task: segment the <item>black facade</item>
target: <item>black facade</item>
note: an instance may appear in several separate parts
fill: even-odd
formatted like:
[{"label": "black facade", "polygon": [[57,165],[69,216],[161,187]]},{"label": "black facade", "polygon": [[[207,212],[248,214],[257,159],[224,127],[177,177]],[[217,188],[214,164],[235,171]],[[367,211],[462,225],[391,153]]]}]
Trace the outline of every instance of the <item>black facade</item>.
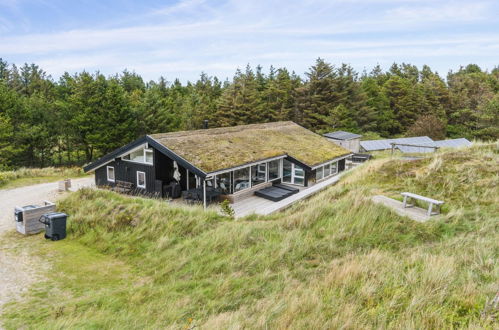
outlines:
[{"label": "black facade", "polygon": [[[95,170],[95,178],[97,186],[108,186],[112,187],[116,185],[117,181],[131,182],[133,185],[133,189],[138,193],[148,193],[153,194],[161,191],[161,185],[158,189],[156,182],[156,177],[154,165],[143,164],[124,160],[118,158],[105,165]],[[146,187],[145,189],[137,187],[137,172],[145,172],[146,180]],[[107,175],[107,167],[114,167],[115,178],[114,182],[108,180]]]},{"label": "black facade", "polygon": [[[173,177],[174,171],[174,161],[162,153],[152,147],[153,151],[153,164],[147,164],[124,160],[119,157],[96,169],[95,174],[96,185],[112,187],[116,186],[118,181],[131,182],[133,185],[132,191],[137,194],[145,194],[165,197],[164,187],[172,182],[176,182]],[[181,175],[180,184],[182,190],[187,190],[187,168],[178,165],[178,169]],[[137,188],[137,172],[144,172],[146,177],[146,188]],[[115,178],[114,182],[108,180],[107,173],[109,167],[114,167]],[[195,174],[189,171],[189,187],[193,188],[196,184]]]},{"label": "black facade", "polygon": [[[159,144],[148,136],[135,141],[126,146],[119,149],[86,166],[85,171],[95,170],[95,180],[97,186],[103,186],[114,187],[120,181],[132,184],[131,193],[151,196],[176,198],[180,196],[179,190],[184,191],[202,184],[207,174],[194,166],[164,146]],[[136,149],[143,146],[153,151],[152,155],[153,157],[152,164],[148,164],[129,160],[121,158],[129,151]],[[309,166],[292,157],[288,156],[285,159],[304,169],[304,186],[307,187],[315,183],[316,171]],[[145,188],[141,188],[137,187],[138,182],[137,172],[143,172],[145,175]],[[174,164],[175,160],[180,174],[180,182],[177,183],[173,176],[175,171]],[[338,160],[338,172],[345,170],[345,159]],[[108,167],[114,168],[114,181],[108,180]],[[232,171],[230,175],[234,175]]]},{"label": "black facade", "polygon": [[341,172],[345,170],[346,163],[346,159],[345,158],[338,161],[338,172]]}]

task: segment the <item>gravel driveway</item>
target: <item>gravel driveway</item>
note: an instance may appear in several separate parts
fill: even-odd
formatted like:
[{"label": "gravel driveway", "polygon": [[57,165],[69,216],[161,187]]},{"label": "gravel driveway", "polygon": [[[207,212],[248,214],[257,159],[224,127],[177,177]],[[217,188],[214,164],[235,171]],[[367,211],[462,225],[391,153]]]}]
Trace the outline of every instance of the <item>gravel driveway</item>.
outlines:
[{"label": "gravel driveway", "polygon": [[[12,241],[8,240],[12,243],[7,243],[0,241],[0,315],[2,311],[2,305],[8,301],[19,297],[27,287],[27,284],[33,283],[37,279],[37,275],[45,264],[40,260],[32,256],[27,252],[18,251]],[[44,200],[55,201],[63,195],[57,192],[58,186],[58,182],[53,182],[11,189],[0,190],[0,237],[6,235],[10,235],[14,233],[15,225],[13,218],[14,207],[32,204],[41,204]],[[94,177],[85,177],[87,178],[72,179],[72,186],[71,190],[76,190],[85,186],[92,186],[94,183]]]}]

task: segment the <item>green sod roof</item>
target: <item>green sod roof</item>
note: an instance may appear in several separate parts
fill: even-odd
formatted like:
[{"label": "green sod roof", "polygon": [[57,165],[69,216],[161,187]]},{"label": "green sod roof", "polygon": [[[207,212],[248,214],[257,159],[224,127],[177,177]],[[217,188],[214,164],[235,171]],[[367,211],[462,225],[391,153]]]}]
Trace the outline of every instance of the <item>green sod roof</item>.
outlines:
[{"label": "green sod roof", "polygon": [[206,173],[235,167],[278,156],[288,155],[311,167],[315,166],[341,156],[347,155],[351,152],[304,128],[293,122],[288,121],[260,124],[256,124],[178,132],[153,134],[149,136]]}]

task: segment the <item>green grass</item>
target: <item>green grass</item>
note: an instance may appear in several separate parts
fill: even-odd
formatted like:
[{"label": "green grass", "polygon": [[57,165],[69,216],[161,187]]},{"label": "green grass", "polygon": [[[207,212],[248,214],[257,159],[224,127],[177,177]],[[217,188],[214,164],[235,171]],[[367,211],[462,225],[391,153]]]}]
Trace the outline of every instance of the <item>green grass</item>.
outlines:
[{"label": "green grass", "polygon": [[6,171],[0,172],[0,189],[7,189],[30,185],[57,181],[69,178],[81,177],[86,175],[80,167],[48,167],[46,168],[23,168],[13,171]]},{"label": "green grass", "polygon": [[[7,328],[107,328],[122,329],[145,328],[180,328],[196,326],[203,328],[405,328],[494,328],[493,317],[499,317],[496,309],[482,318],[481,313],[488,299],[492,299],[498,289],[499,269],[496,262],[499,252],[499,195],[497,191],[499,160],[497,144],[488,144],[451,152],[440,152],[428,159],[410,162],[386,158],[367,163],[344,177],[341,183],[281,213],[266,217],[253,216],[237,222],[196,207],[177,207],[155,200],[125,197],[108,191],[83,190],[70,195],[61,203],[59,209],[71,214],[68,239],[56,243],[44,241],[39,235],[25,240],[27,248],[46,257],[54,265],[44,281],[29,292],[23,301],[8,305],[2,317]],[[425,223],[414,222],[370,201],[370,196],[378,193],[394,196],[404,189],[446,201],[445,214]]]}]

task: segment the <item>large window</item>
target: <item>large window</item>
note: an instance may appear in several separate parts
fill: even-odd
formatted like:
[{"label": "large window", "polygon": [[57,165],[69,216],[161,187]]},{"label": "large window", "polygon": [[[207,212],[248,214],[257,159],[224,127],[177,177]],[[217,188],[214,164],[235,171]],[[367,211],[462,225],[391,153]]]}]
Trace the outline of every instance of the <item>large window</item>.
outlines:
[{"label": "large window", "polygon": [[262,163],[257,165],[251,166],[251,185],[254,186],[258,184],[266,182],[266,171],[267,165],[266,163]]},{"label": "large window", "polygon": [[293,164],[287,160],[285,158],[283,161],[283,182],[288,183],[292,183],[292,178]]},{"label": "large window", "polygon": [[304,177],[305,173],[303,169],[300,167],[296,165],[294,165],[294,174],[293,172],[294,178],[294,184],[299,185],[304,185],[305,180]]},{"label": "large window", "polygon": [[270,181],[279,178],[280,176],[279,170],[280,166],[280,161],[282,160],[275,160],[268,163],[268,180]]},{"label": "large window", "polygon": [[206,188],[214,188],[214,178],[210,178],[205,180],[206,186]]},{"label": "large window", "polygon": [[319,167],[316,171],[316,180],[321,180],[324,176],[324,172],[323,167]]},{"label": "large window", "polygon": [[328,177],[331,173],[330,169],[331,165],[329,164],[328,164],[324,166],[324,177]]},{"label": "large window", "polygon": [[283,182],[288,183],[299,185],[304,185],[305,179],[305,173],[303,169],[299,166],[285,159],[283,161]]},{"label": "large window", "polygon": [[149,149],[144,149],[145,157],[145,163],[149,164],[153,164],[153,150]]},{"label": "large window", "polygon": [[216,176],[216,188],[220,190],[222,193],[226,194],[230,194],[232,193],[231,184],[231,174],[232,173],[228,172],[226,173],[220,174]]},{"label": "large window", "polygon": [[333,162],[335,163],[331,163],[331,175],[333,175],[337,173],[338,171],[338,162]]},{"label": "large window", "polygon": [[147,149],[143,148],[145,149],[140,149],[132,152],[124,156],[123,157],[124,160],[128,160],[130,161],[148,164],[153,164],[153,150],[151,149]]},{"label": "large window", "polygon": [[110,166],[107,166],[107,180],[110,182],[115,182],[115,172],[114,167]]},{"label": "large window", "polygon": [[234,179],[233,186],[234,186],[233,190],[234,194],[236,192],[250,187],[249,174],[250,176],[250,169],[251,168],[248,167],[240,169],[234,171]]},{"label": "large window", "polygon": [[146,187],[146,176],[145,172],[137,171],[137,187],[145,189]]},{"label": "large window", "polygon": [[316,169],[316,180],[318,181],[324,178],[326,178],[333,175],[337,173],[337,162],[333,162],[335,163],[329,163]]}]

